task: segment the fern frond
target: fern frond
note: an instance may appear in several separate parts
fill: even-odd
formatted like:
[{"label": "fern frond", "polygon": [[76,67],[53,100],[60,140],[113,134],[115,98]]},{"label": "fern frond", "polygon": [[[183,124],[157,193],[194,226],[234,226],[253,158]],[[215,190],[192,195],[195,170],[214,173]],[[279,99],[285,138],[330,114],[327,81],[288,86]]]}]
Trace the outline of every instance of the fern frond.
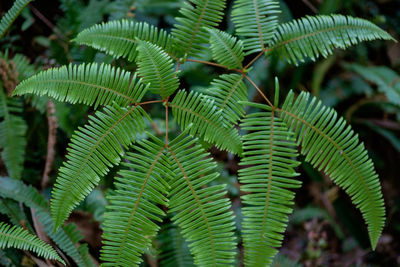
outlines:
[{"label": "fern frond", "polygon": [[173,25],[176,27],[172,29],[172,34],[175,39],[176,48],[182,55],[195,56],[200,57],[207,51],[207,47],[203,44],[207,44],[210,36],[205,27],[216,27],[222,20],[224,14],[223,10],[225,7],[225,0],[188,0],[190,1],[185,1],[183,6],[179,11],[182,16],[175,19],[180,23]]},{"label": "fern frond", "polygon": [[223,74],[211,82],[211,87],[205,93],[208,97],[212,98],[215,102],[215,104],[221,111],[225,121],[229,125],[235,124],[245,113],[241,101],[247,101],[247,90],[246,86],[243,81],[244,76],[236,74]]},{"label": "fern frond", "polygon": [[175,71],[173,62],[169,56],[159,47],[148,42],[139,41],[138,52],[139,50],[138,61],[137,60],[138,68],[138,74],[143,78],[144,82],[150,84],[149,91],[161,95],[163,99],[174,93],[179,86],[179,81]]},{"label": "fern frond", "polygon": [[338,118],[336,111],[323,105],[314,97],[310,98],[309,93],[302,92],[295,101],[294,95],[291,91],[287,97],[283,106],[279,111],[288,128],[294,132],[301,147],[301,153],[306,156],[305,160],[309,162],[319,170],[323,170],[337,184],[349,194],[353,202],[360,210],[367,224],[372,247],[375,248],[385,222],[385,212],[380,183],[372,162],[369,157],[364,145],[359,141],[357,136],[343,118]]},{"label": "fern frond", "polygon": [[199,266],[232,266],[234,261],[236,244],[235,243],[233,213],[230,209],[230,203],[228,199],[223,197],[226,193],[225,185],[206,186],[220,175],[215,170],[216,164],[211,158],[207,158],[209,155],[196,140],[185,136],[185,131],[170,143],[168,149],[171,166],[174,176],[170,177],[170,183],[171,191],[169,195],[170,200],[169,205],[169,212],[174,214],[172,221],[182,229],[182,233],[189,243],[189,246],[194,257],[195,264]]},{"label": "fern frond", "polygon": [[172,102],[168,104],[172,109],[172,113],[175,119],[182,128],[185,129],[191,125],[189,132],[191,136],[198,133],[203,137],[205,141],[215,144],[219,148],[227,150],[231,152],[240,154],[242,150],[242,145],[237,131],[233,128],[229,128],[223,125],[220,120],[221,111],[216,109],[214,102],[210,99],[205,98],[203,95],[192,91],[188,94],[182,90],[177,93]]},{"label": "fern frond", "polygon": [[389,102],[390,102],[400,107],[400,77],[398,73],[387,67],[383,66],[368,66],[368,67],[356,64],[346,64],[346,68],[357,73],[361,76],[366,80],[372,83],[377,85],[380,92],[385,94]]},{"label": "fern frond", "polygon": [[124,106],[140,101],[147,89],[140,79],[126,71],[107,64],[100,64],[92,63],[90,64],[70,65],[43,71],[21,82],[14,91],[13,95],[20,95],[30,93],[38,95],[47,95],[59,101],[74,103],[82,103],[88,105],[94,105],[94,107],[109,105],[115,102],[119,105]]},{"label": "fern frond", "polygon": [[0,198],[0,213],[5,215],[9,218],[11,223],[14,225],[20,226],[24,225],[25,226],[23,227],[28,229],[30,233],[34,233],[33,229],[26,216],[21,206],[16,202],[10,199]]},{"label": "fern frond", "polygon": [[260,112],[249,114],[241,121],[241,128],[250,132],[243,137],[244,156],[240,163],[244,168],[239,170],[239,180],[242,184],[241,190],[248,193],[241,196],[244,206],[242,212],[244,216],[242,233],[245,251],[245,266],[269,266],[278,252],[277,248],[281,247],[284,232],[288,223],[288,216],[292,211],[294,196],[292,189],[299,188],[302,183],[294,178],[298,175],[294,169],[300,164],[295,159],[297,155],[295,137],[286,127],[284,122],[275,116],[275,112],[267,105],[246,103],[262,109]]},{"label": "fern frond", "polygon": [[1,17],[0,24],[0,40],[7,30],[12,24],[22,11],[32,0],[16,0],[13,4],[12,6],[2,18]]},{"label": "fern frond", "polygon": [[25,135],[27,128],[26,122],[22,119],[22,103],[15,99],[9,99],[4,92],[0,83],[0,117],[2,120],[0,123],[0,140],[1,158],[5,165],[9,176],[15,179],[20,179],[23,168],[24,157],[25,155],[26,140]]},{"label": "fern frond", "polygon": [[60,257],[54,249],[48,244],[44,242],[37,237],[31,234],[26,230],[21,227],[13,226],[0,222],[0,249],[9,248],[11,247],[24,250],[28,250],[36,253],[39,257],[43,257],[47,259],[53,259],[65,264],[65,263]]},{"label": "fern frond", "polygon": [[242,41],[231,35],[225,32],[215,29],[207,29],[210,33],[210,43],[212,51],[213,59],[222,65],[230,69],[236,69],[234,68],[243,69],[242,63],[244,56],[243,49],[243,45]]},{"label": "fern frond", "polygon": [[110,204],[107,209],[105,216],[103,240],[103,247],[101,257],[104,266],[138,266],[142,261],[142,253],[151,246],[152,237],[153,239],[160,228],[155,222],[161,222],[166,213],[157,205],[168,206],[168,200],[166,197],[169,191],[169,186],[164,177],[165,173],[170,172],[166,166],[163,152],[165,149],[164,143],[158,138],[151,136],[151,140],[146,140],[142,141],[133,147],[134,153],[127,153],[122,164],[125,168],[119,171],[119,177],[116,177],[114,194],[108,197]]},{"label": "fern frond", "polygon": [[246,54],[262,51],[269,40],[274,36],[274,32],[278,24],[278,14],[280,13],[279,2],[275,0],[236,0],[232,12],[232,21],[234,22],[236,29],[236,34],[241,37],[244,37],[244,49],[246,50]]},{"label": "fern frond", "polygon": [[144,22],[136,22],[124,19],[122,20],[114,21],[98,24],[84,30],[78,34],[74,41],[82,45],[87,45],[99,50],[103,51],[115,57],[115,58],[124,57],[130,61],[134,61],[138,54],[137,50],[138,40],[147,41],[162,48],[165,52],[173,54],[172,44],[173,45],[172,37],[165,30],[160,30],[156,27]]},{"label": "fern frond", "polygon": [[81,241],[82,237],[74,224],[68,224],[59,228],[55,234],[54,231],[54,225],[52,219],[48,210],[49,208],[48,202],[44,198],[36,189],[29,185],[30,186],[25,185],[22,181],[4,177],[0,177],[0,197],[9,198],[22,203],[26,206],[35,209],[35,215],[39,222],[44,228],[44,230],[49,237],[56,243],[58,247],[74,260],[79,267],[91,267],[95,265],[89,254],[88,249],[86,244],[76,245]]},{"label": "fern frond", "polygon": [[107,107],[102,111],[96,112],[95,116],[91,117],[86,127],[78,129],[72,138],[68,151],[67,160],[62,168],[60,168],[57,180],[52,192],[51,211],[56,230],[67,219],[69,214],[78,203],[83,200],[98,183],[100,179],[108,172],[110,167],[118,163],[123,152],[123,146],[125,148],[135,140],[136,134],[142,132],[145,127],[144,118],[145,114],[142,108],[138,106],[129,107],[129,109],[123,108],[115,105]]},{"label": "fern frond", "polygon": [[277,29],[274,37],[270,42],[270,46],[266,49],[266,53],[277,53],[285,58],[287,61],[296,65],[300,62],[304,62],[307,57],[314,61],[321,55],[325,57],[331,54],[335,48],[339,48],[344,49],[359,42],[379,39],[390,40],[394,40],[389,34],[374,24],[368,21],[363,19],[340,15],[321,15],[319,16],[310,16],[282,24]]},{"label": "fern frond", "polygon": [[94,262],[89,253],[89,250],[87,244],[78,244],[83,240],[83,236],[77,228],[76,224],[70,223],[61,227],[54,234],[54,224],[51,217],[49,213],[43,210],[38,210],[35,215],[38,220],[43,227],[47,235],[54,241],[56,245],[70,257],[73,259],[76,264],[80,267],[93,267],[97,266]]},{"label": "fern frond", "polygon": [[158,236],[159,245],[161,252],[158,258],[160,266],[167,267],[194,267],[193,257],[191,256],[188,244],[184,239],[178,228],[171,223],[168,223],[162,227]]}]

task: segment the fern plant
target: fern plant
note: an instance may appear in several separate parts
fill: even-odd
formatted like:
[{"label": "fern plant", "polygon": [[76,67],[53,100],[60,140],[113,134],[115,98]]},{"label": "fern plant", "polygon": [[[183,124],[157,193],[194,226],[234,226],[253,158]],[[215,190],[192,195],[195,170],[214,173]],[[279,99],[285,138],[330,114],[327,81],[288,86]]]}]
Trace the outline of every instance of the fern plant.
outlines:
[{"label": "fern plant", "polygon": [[[103,245],[100,256],[104,266],[139,266],[144,252],[148,251],[166,216],[170,217],[188,243],[196,266],[234,266],[236,255],[233,215],[224,185],[210,185],[218,176],[215,163],[207,151],[208,144],[240,156],[242,168],[239,172],[244,208],[243,230],[244,262],[246,266],[269,266],[282,243],[283,236],[293,204],[295,189],[302,185],[296,177],[299,153],[316,168],[328,174],[336,184],[347,192],[362,214],[367,225],[372,248],[376,246],[385,222],[385,210],[378,176],[364,146],[350,127],[338,114],[307,93],[297,96],[292,92],[288,94],[283,104],[279,103],[279,83],[275,89],[275,101],[270,101],[249,75],[253,63],[261,57],[276,54],[293,64],[331,54],[335,48],[345,48],[363,41],[379,39],[392,40],[390,35],[369,21],[341,15],[311,16],[282,24],[278,22],[279,2],[274,0],[236,0],[233,5],[232,19],[237,37],[216,28],[224,16],[225,0],[192,0],[184,2],[175,26],[170,33],[143,22],[120,20],[96,25],[81,32],[74,40],[78,44],[91,46],[117,58],[121,57],[136,64],[137,72],[130,72],[108,64],[85,63],[46,70],[20,83],[13,95],[33,94],[49,96],[60,101],[87,104],[97,110],[86,125],[78,129],[72,138],[65,163],[61,168],[52,192],[51,211],[55,231],[60,228],[73,210],[116,164],[122,167],[114,181],[116,190],[110,193],[104,224]],[[181,67],[190,64],[200,63],[224,69],[230,74],[222,74],[211,83],[210,88],[201,93],[180,88]],[[151,104],[161,104],[165,109],[165,138],[161,139],[150,134],[146,126],[146,120],[151,120],[143,107]],[[252,103],[247,100],[247,86],[255,87],[265,103]],[[169,131],[170,115],[183,131],[175,137]],[[245,133],[241,137],[236,125]],[[255,112],[245,112],[250,106]]]}]

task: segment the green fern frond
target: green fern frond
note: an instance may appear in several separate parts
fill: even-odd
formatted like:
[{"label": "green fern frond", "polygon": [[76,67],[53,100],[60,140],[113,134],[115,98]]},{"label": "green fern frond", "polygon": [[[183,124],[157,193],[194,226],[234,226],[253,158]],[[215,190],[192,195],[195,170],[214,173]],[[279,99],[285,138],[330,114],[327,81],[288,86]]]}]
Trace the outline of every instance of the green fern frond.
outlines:
[{"label": "green fern frond", "polygon": [[161,252],[158,258],[160,266],[167,267],[194,267],[193,257],[191,256],[188,244],[180,232],[178,227],[174,226],[171,222],[162,227],[158,236],[158,241]]},{"label": "green fern frond", "polygon": [[322,15],[320,16],[310,16],[282,24],[277,29],[274,37],[270,42],[270,46],[266,49],[266,53],[277,53],[285,58],[287,61],[296,65],[300,62],[304,62],[307,57],[314,61],[321,55],[325,57],[331,54],[335,48],[340,48],[344,49],[359,42],[379,39],[390,40],[394,40],[389,34],[374,24],[368,21],[363,19],[340,15]]},{"label": "green fern frond", "polygon": [[76,262],[79,267],[91,267],[95,265],[89,254],[88,249],[86,244],[81,244],[77,246],[83,237],[79,232],[74,224],[68,224],[59,228],[55,234],[54,231],[54,225],[52,219],[48,210],[49,206],[48,202],[44,198],[36,189],[29,185],[30,186],[25,185],[22,181],[4,177],[0,177],[0,196],[4,198],[9,198],[22,203],[26,206],[35,209],[35,215],[39,222],[44,228],[45,233],[56,243],[58,247]]},{"label": "green fern frond", "polygon": [[24,212],[23,208],[17,202],[10,199],[0,198],[0,213],[5,215],[9,218],[11,223],[14,225],[20,226],[24,225],[24,229],[25,227],[30,233],[34,233],[33,229]]},{"label": "green fern frond", "polygon": [[130,61],[134,61],[138,54],[137,50],[138,40],[147,41],[160,47],[168,53],[173,54],[172,44],[173,45],[172,37],[165,30],[160,30],[156,27],[144,22],[136,22],[124,19],[124,20],[113,21],[105,23],[98,24],[86,29],[78,34],[74,41],[82,45],[88,45],[94,48],[105,52],[115,57],[115,58],[124,57]]},{"label": "green fern frond", "polygon": [[0,22],[0,40],[7,30],[22,11],[32,0],[16,0],[13,4],[13,5],[1,19]]},{"label": "green fern frond", "polygon": [[138,63],[138,74],[142,77],[144,82],[150,84],[149,91],[161,95],[163,99],[174,93],[179,86],[179,81],[175,71],[173,62],[171,58],[159,47],[148,42],[139,41],[138,52],[139,50],[137,65]]},{"label": "green fern frond", "polygon": [[280,13],[279,2],[274,0],[236,0],[232,12],[232,21],[234,22],[236,29],[236,34],[241,37],[244,37],[244,49],[247,51],[246,54],[257,52],[264,50],[267,43],[274,36],[274,32],[278,24],[278,14]]},{"label": "green fern frond", "polygon": [[91,117],[86,127],[78,129],[72,138],[68,151],[67,160],[62,168],[60,168],[57,180],[52,192],[51,210],[56,230],[67,219],[69,214],[78,203],[83,200],[98,183],[101,178],[108,172],[110,167],[120,162],[120,158],[123,152],[123,147],[127,147],[135,140],[136,134],[142,132],[145,127],[143,116],[146,116],[142,108],[138,106],[123,108],[116,105],[107,107],[102,111],[96,112],[95,116]]},{"label": "green fern frond", "polygon": [[275,112],[267,105],[248,103],[246,104],[263,109],[259,112],[249,114],[241,121],[241,128],[250,132],[243,137],[244,156],[240,163],[244,168],[239,170],[239,180],[242,184],[241,190],[248,193],[241,196],[244,206],[242,212],[244,216],[243,225],[243,237],[245,252],[245,266],[269,266],[278,252],[277,248],[281,246],[284,232],[288,223],[288,216],[292,211],[294,196],[292,189],[299,188],[302,183],[294,178],[298,175],[294,169],[300,164],[295,159],[297,155],[295,136],[287,128],[284,122],[275,116]]},{"label": "green fern frond", "polygon": [[135,75],[131,76],[130,72],[105,64],[99,65],[95,63],[89,64],[71,65],[51,69],[41,72],[32,77],[25,80],[18,85],[13,94],[14,95],[20,95],[30,93],[38,95],[47,95],[57,100],[72,103],[82,103],[88,105],[94,105],[94,107],[109,105],[115,102],[119,105],[124,106],[139,102],[148,88]]},{"label": "green fern frond", "polygon": [[210,43],[212,51],[213,59],[222,65],[227,67],[230,69],[236,69],[234,68],[243,69],[242,63],[244,56],[243,49],[243,45],[242,41],[231,35],[225,32],[215,29],[207,29],[210,33]]},{"label": "green fern frond", "polygon": [[177,93],[172,102],[167,104],[172,108],[172,113],[175,119],[183,130],[191,126],[189,130],[190,136],[198,133],[203,137],[205,141],[215,144],[219,148],[230,151],[230,152],[240,154],[242,151],[242,145],[237,131],[233,128],[229,128],[223,125],[220,120],[221,115],[221,111],[216,109],[214,101],[205,97],[201,94],[192,91],[188,94],[182,90]]},{"label": "green fern frond", "polygon": [[23,55],[19,54],[17,54],[12,58],[12,62],[15,64],[17,72],[18,72],[18,80],[21,81],[35,74],[36,70],[34,66],[35,65],[30,64],[30,62],[28,58]]},{"label": "green fern frond", "polygon": [[28,250],[36,253],[39,257],[43,257],[47,259],[53,259],[65,264],[65,263],[51,246],[47,244],[21,227],[13,226],[0,222],[0,249],[9,248],[11,247],[24,250]]},{"label": "green fern frond", "polygon": [[199,266],[232,266],[234,261],[236,244],[235,243],[233,213],[230,209],[230,203],[228,199],[223,197],[226,193],[225,185],[206,186],[220,175],[215,170],[216,164],[211,158],[207,158],[209,155],[196,140],[185,136],[185,132],[170,143],[168,148],[171,168],[175,176],[170,177],[170,182],[171,191],[169,195],[170,200],[169,205],[169,213],[175,214],[172,218],[173,222],[182,229],[182,233],[189,243],[189,246],[194,257],[195,264]]},{"label": "green fern frond", "polygon": [[295,101],[294,95],[291,91],[287,97],[283,106],[279,111],[281,117],[287,124],[290,130],[294,132],[301,147],[301,153],[306,156],[305,160],[309,162],[319,170],[323,170],[337,184],[349,194],[353,202],[360,210],[367,224],[372,247],[374,250],[385,223],[385,212],[380,183],[372,162],[369,158],[366,150],[363,144],[359,141],[357,136],[343,118],[338,118],[336,111],[323,105],[314,97],[310,98],[309,93],[302,92]]},{"label": "green fern frond", "polygon": [[215,104],[221,111],[224,118],[225,122],[229,125],[235,124],[240,118],[244,116],[245,112],[241,103],[241,101],[247,101],[247,90],[246,86],[243,81],[244,77],[243,75],[233,74],[223,74],[211,82],[211,87],[205,93],[206,95],[214,100]]},{"label": "green fern frond", "polygon": [[184,6],[179,11],[182,16],[175,19],[180,23],[173,25],[176,27],[172,29],[172,34],[175,39],[176,49],[183,55],[196,56],[200,57],[207,51],[207,47],[203,45],[208,43],[210,35],[205,27],[216,27],[222,20],[224,14],[223,10],[225,7],[225,0],[190,0],[184,2]]},{"label": "green fern frond", "polygon": [[5,165],[9,176],[15,179],[20,179],[23,168],[24,157],[25,153],[26,141],[25,135],[27,128],[26,123],[21,116],[22,112],[22,103],[15,99],[9,99],[4,92],[0,82],[0,119],[3,119],[0,123],[0,140],[1,158]]},{"label": "green fern frond", "polygon": [[389,102],[390,102],[400,107],[400,77],[398,73],[387,67],[383,66],[363,66],[356,64],[346,64],[345,67],[350,70],[356,72],[366,80],[377,85],[380,92],[385,94]]},{"label": "green fern frond", "polygon": [[70,223],[61,227],[54,234],[54,224],[52,219],[49,213],[43,210],[40,210],[35,213],[37,219],[44,228],[45,233],[54,241],[56,245],[70,257],[73,259],[76,264],[80,267],[93,267],[97,266],[94,262],[89,253],[89,250],[87,244],[78,244],[83,240],[83,236],[77,228],[76,224]]},{"label": "green fern frond", "polygon": [[161,222],[166,213],[157,205],[168,206],[168,200],[166,197],[169,191],[169,186],[164,177],[166,173],[170,172],[166,166],[163,152],[165,149],[164,143],[158,138],[151,136],[151,140],[146,140],[142,141],[133,147],[134,153],[127,153],[122,164],[125,168],[119,171],[119,177],[116,178],[114,194],[108,197],[110,204],[107,208],[105,216],[102,253],[100,258],[104,261],[103,266],[138,266],[142,261],[142,255],[151,245],[152,238],[154,238],[160,228],[155,222]]}]

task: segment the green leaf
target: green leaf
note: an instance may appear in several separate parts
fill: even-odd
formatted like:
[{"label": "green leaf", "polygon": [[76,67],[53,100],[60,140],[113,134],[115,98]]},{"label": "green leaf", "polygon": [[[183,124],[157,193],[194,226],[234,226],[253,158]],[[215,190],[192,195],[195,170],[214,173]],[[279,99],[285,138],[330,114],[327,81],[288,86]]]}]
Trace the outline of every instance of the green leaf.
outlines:
[{"label": "green leaf", "polygon": [[243,81],[244,77],[243,75],[233,74],[223,74],[211,82],[211,87],[205,93],[207,98],[210,98],[214,100],[216,105],[221,111],[224,121],[228,125],[234,125],[240,118],[244,116],[245,112],[243,106],[240,101],[247,101],[247,90],[246,86]]},{"label": "green leaf", "polygon": [[143,78],[144,82],[150,84],[149,91],[161,95],[163,99],[174,93],[179,86],[179,81],[177,76],[177,72],[175,72],[173,61],[171,59],[161,48],[148,42],[139,41],[138,52],[139,50],[138,61],[137,60],[138,68],[138,74]]},{"label": "green leaf", "polygon": [[221,123],[221,111],[216,109],[214,101],[205,97],[201,94],[192,91],[188,94],[182,90],[177,93],[172,102],[167,104],[172,108],[172,112],[175,119],[180,125],[182,129],[187,129],[190,125],[189,134],[194,135],[197,133],[204,138],[205,141],[215,144],[218,148],[240,154],[242,150],[242,145],[237,130],[227,127]]},{"label": "green leaf", "polygon": [[288,216],[292,211],[294,196],[293,189],[300,187],[301,182],[295,179],[298,175],[294,169],[300,164],[295,159],[297,155],[295,137],[287,128],[281,119],[277,118],[269,106],[257,104],[257,107],[262,107],[263,111],[248,114],[241,124],[242,129],[250,132],[243,137],[244,156],[240,163],[244,168],[239,170],[239,180],[242,185],[241,190],[247,193],[242,195],[241,199],[244,205],[242,212],[244,216],[242,232],[245,252],[245,266],[269,266],[278,252],[277,248],[281,247],[284,233],[288,223]]},{"label": "green leaf", "polygon": [[32,93],[40,96],[47,95],[59,101],[74,103],[82,103],[88,105],[94,105],[94,107],[110,105],[114,102],[122,106],[139,102],[145,94],[147,87],[135,75],[131,76],[130,72],[105,64],[90,63],[92,64],[69,65],[58,68],[53,68],[39,73],[32,77],[25,80],[18,85],[13,94],[18,95]]},{"label": "green leaf", "polygon": [[73,41],[83,45],[88,45],[94,48],[105,52],[117,58],[122,57],[126,58],[130,61],[134,61],[136,59],[138,52],[137,53],[138,40],[147,41],[160,47],[168,53],[173,54],[172,44],[173,46],[172,38],[166,31],[160,30],[156,27],[144,22],[136,22],[123,19],[124,20],[112,21],[95,25],[79,33]]},{"label": "green leaf", "polygon": [[172,34],[175,39],[175,48],[184,56],[188,55],[200,57],[207,51],[207,47],[203,44],[207,44],[210,36],[208,31],[203,27],[216,27],[222,20],[224,14],[223,10],[225,7],[225,0],[190,0],[184,2],[183,6],[180,10],[181,17],[175,18],[178,22],[172,30]]},{"label": "green leaf", "polygon": [[55,234],[54,231],[54,225],[52,219],[48,210],[49,206],[47,201],[34,187],[25,185],[22,181],[4,177],[0,177],[0,196],[4,198],[9,198],[22,203],[28,207],[35,209],[35,215],[39,222],[44,228],[45,233],[56,243],[59,248],[75,261],[78,266],[87,267],[96,266],[89,254],[87,244],[82,244],[78,245],[78,243],[82,241],[83,236],[79,232],[74,224],[68,224],[65,226],[59,228]]},{"label": "green leaf", "polygon": [[15,99],[9,99],[4,92],[0,83],[0,119],[3,119],[0,123],[0,140],[1,158],[5,165],[9,176],[15,179],[20,179],[23,168],[26,144],[26,138],[25,136],[27,128],[26,122],[22,119],[22,103]]},{"label": "green leaf", "polygon": [[65,264],[65,263],[51,246],[47,244],[21,227],[13,226],[0,222],[0,249],[9,248],[11,247],[19,249],[32,251],[36,253],[39,257],[43,257],[47,259],[53,259]]},{"label": "green leaf", "polygon": [[231,35],[225,32],[215,29],[206,29],[211,33],[210,39],[210,43],[212,51],[213,59],[222,65],[230,69],[236,69],[234,68],[243,69],[242,63],[244,56],[243,49],[243,45],[242,41]]},{"label": "green leaf", "polygon": [[356,64],[346,64],[345,66],[347,69],[355,72],[361,76],[366,80],[377,85],[379,91],[385,94],[389,102],[394,104],[400,107],[400,76],[396,72],[389,68],[384,66],[363,66]]},{"label": "green leaf", "polygon": [[390,40],[394,40],[389,34],[372,23],[363,19],[340,15],[322,15],[318,16],[310,16],[282,24],[277,28],[274,38],[269,42],[269,46],[266,50],[266,54],[276,53],[285,58],[288,62],[296,65],[300,62],[304,62],[307,57],[314,61],[321,55],[324,57],[330,56],[335,48],[339,48],[344,49],[359,42],[379,39]]},{"label": "green leaf", "polygon": [[12,24],[17,17],[19,16],[22,11],[32,0],[15,0],[12,6],[2,18],[1,17],[0,24],[0,40],[3,35],[4,35],[7,30]]},{"label": "green leaf", "polygon": [[59,170],[58,176],[52,192],[51,211],[54,221],[56,230],[66,220],[73,209],[86,197],[113,165],[118,164],[123,153],[123,148],[127,148],[134,141],[137,134],[143,132],[145,125],[143,117],[145,114],[142,108],[138,106],[124,108],[115,105],[104,108],[104,111],[98,111],[95,115],[91,117],[88,124],[83,128],[78,129],[72,138],[68,151],[67,160]]},{"label": "green leaf", "polygon": [[263,51],[267,43],[274,35],[275,30],[278,25],[278,14],[280,13],[279,2],[274,0],[236,0],[232,12],[232,21],[234,22],[236,29],[236,34],[241,37],[244,37],[244,49],[247,51],[246,54],[250,54],[256,52]]},{"label": "green leaf", "polygon": [[299,144],[301,145],[301,154],[306,155],[305,160],[311,163],[314,167],[324,171],[337,184],[347,192],[358,209],[359,208],[367,224],[372,247],[374,250],[385,223],[385,212],[380,183],[372,162],[363,144],[359,141],[357,136],[343,118],[338,118],[336,111],[323,105],[314,97],[310,97],[309,93],[302,92],[295,101],[294,95],[291,91],[288,95],[282,108],[278,110],[282,118],[288,126],[295,134]]},{"label": "green leaf", "polygon": [[133,147],[134,153],[127,153],[122,164],[125,167],[119,171],[119,177],[116,178],[115,183],[116,190],[108,198],[110,204],[107,208],[105,216],[103,240],[103,247],[101,253],[101,259],[105,262],[103,266],[138,266],[142,261],[142,255],[147,249],[151,247],[152,238],[154,238],[160,228],[155,222],[162,222],[162,217],[166,215],[159,205],[168,206],[168,201],[166,197],[169,190],[169,185],[164,179],[165,173],[170,172],[166,166],[165,161],[168,160],[163,153],[165,149],[164,142],[151,135],[151,139],[142,141]]},{"label": "green leaf", "polygon": [[169,205],[169,213],[173,214],[172,221],[182,229],[182,234],[189,243],[190,250],[194,256],[194,261],[197,266],[232,266],[235,258],[236,240],[233,231],[235,225],[229,199],[223,196],[227,193],[224,185],[207,186],[209,183],[218,178],[219,174],[216,171],[216,164],[196,141],[189,137],[185,137],[185,132],[170,143],[168,149],[171,168],[174,175],[170,177],[170,182],[171,191],[169,195],[170,200]]}]

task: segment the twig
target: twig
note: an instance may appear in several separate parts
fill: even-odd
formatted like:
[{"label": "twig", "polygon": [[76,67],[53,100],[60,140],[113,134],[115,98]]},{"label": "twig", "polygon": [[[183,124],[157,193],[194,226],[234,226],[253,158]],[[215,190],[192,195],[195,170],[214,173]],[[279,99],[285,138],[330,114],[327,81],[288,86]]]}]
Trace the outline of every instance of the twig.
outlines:
[{"label": "twig", "polygon": [[48,100],[47,107],[48,129],[48,135],[47,152],[45,166],[43,174],[41,183],[41,187],[42,189],[46,188],[47,185],[49,180],[49,174],[51,171],[52,166],[54,162],[55,154],[56,135],[56,131],[58,126],[58,120],[56,116],[55,115],[55,106],[53,102]]},{"label": "twig", "polygon": [[250,77],[249,77],[245,74],[243,74],[246,79],[253,85],[260,94],[268,104],[270,106],[274,109],[275,108],[269,100],[257,85],[252,81]]}]

